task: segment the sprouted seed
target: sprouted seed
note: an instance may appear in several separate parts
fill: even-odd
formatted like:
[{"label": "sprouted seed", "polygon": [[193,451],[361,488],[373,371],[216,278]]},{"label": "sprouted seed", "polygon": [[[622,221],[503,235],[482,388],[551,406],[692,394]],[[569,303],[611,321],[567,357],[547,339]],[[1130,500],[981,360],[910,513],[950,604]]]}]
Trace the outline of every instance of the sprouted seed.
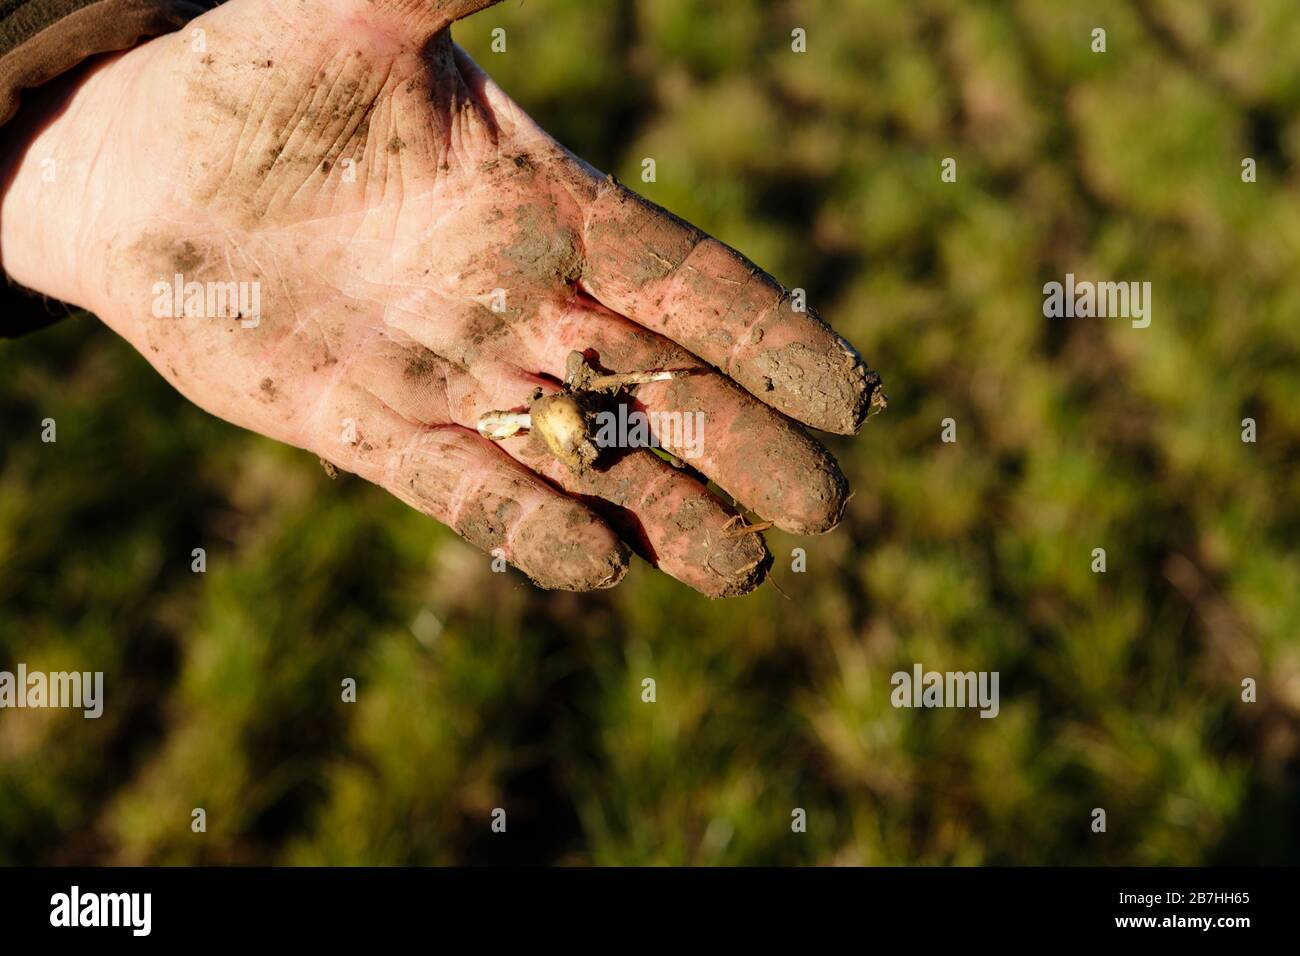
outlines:
[{"label": "sprouted seed", "polygon": [[670,380],[686,372],[669,370],[643,371],[614,374],[598,374],[582,352],[574,351],[567,357],[564,390],[547,394],[538,389],[531,398],[527,411],[495,410],[483,413],[476,422],[479,435],[492,440],[505,440],[524,430],[535,430],[541,436],[550,452],[577,475],[596,463],[599,453],[592,436],[593,420],[599,408],[600,393],[611,393],[640,384]]},{"label": "sprouted seed", "polygon": [[543,438],[550,452],[573,472],[579,474],[596,462],[598,450],[590,435],[589,415],[581,400],[581,393],[562,391],[536,397],[531,404],[531,425]]}]

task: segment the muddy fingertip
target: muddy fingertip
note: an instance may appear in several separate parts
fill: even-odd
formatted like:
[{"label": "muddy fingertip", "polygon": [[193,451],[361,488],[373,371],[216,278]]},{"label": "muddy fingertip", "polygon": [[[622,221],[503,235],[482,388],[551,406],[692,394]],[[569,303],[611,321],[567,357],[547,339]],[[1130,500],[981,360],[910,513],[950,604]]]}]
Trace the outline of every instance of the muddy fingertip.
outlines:
[{"label": "muddy fingertip", "polygon": [[[811,332],[805,326],[802,337],[789,341],[790,330],[777,328],[760,337],[761,345],[750,351],[747,361],[738,363],[732,374],[751,392],[795,419],[815,429],[841,435],[855,435],[868,418],[887,405],[881,377],[850,344],[818,319]],[[780,317],[779,311],[770,322]]]},{"label": "muddy fingertip", "polygon": [[705,562],[710,574],[709,587],[702,592],[713,599],[740,596],[752,592],[761,585],[772,563],[772,557],[760,533],[754,532],[736,535],[720,531],[709,535],[708,546],[710,552]]},{"label": "muddy fingertip", "polygon": [[554,500],[538,508],[523,521],[513,536],[510,560],[539,587],[547,590],[588,591],[614,587],[627,573],[631,552],[625,543],[584,506],[574,501]]}]

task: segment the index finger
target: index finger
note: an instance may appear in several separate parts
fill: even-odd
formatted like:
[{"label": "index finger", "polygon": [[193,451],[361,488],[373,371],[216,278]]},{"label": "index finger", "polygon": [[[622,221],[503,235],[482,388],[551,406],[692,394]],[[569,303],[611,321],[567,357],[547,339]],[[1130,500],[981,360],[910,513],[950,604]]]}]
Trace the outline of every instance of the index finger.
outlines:
[{"label": "index finger", "polygon": [[586,262],[581,280],[585,290],[604,305],[673,340],[725,373],[761,400],[811,427],[839,434],[855,434],[873,407],[885,404],[879,374],[869,369],[858,353],[811,310],[799,311],[790,295],[774,279],[741,254],[608,178],[583,213]]}]

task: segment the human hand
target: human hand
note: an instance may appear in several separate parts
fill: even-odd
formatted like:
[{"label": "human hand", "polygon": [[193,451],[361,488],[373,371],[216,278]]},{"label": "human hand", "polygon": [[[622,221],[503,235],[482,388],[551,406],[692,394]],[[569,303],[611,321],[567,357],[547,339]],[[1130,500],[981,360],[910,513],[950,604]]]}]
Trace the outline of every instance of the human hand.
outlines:
[{"label": "human hand", "polygon": [[594,171],[542,131],[450,41],[449,23],[492,0],[231,0],[174,33],[86,69],[62,112],[37,121],[0,203],[0,253],[6,272],[32,288],[91,310],[127,339],[188,398],[218,416],[296,446],[376,483],[485,550],[496,549],[543,587],[583,590],[615,584],[627,569],[625,539],[662,570],[712,597],[744,593],[760,583],[769,559],[760,535],[736,530],[733,511],[692,475],[642,448],[577,475],[548,453],[535,433],[490,443],[474,430],[481,413],[524,406],[535,389],[556,391],[570,351],[586,352],[604,370],[690,369],[690,374],[633,388],[633,407],[648,413],[703,413],[699,445],[665,445],[761,517],[795,533],[824,533],[840,520],[848,489],[835,461],[794,422],[852,435],[881,396],[878,377],[812,312],[797,311],[779,285],[742,256]]}]

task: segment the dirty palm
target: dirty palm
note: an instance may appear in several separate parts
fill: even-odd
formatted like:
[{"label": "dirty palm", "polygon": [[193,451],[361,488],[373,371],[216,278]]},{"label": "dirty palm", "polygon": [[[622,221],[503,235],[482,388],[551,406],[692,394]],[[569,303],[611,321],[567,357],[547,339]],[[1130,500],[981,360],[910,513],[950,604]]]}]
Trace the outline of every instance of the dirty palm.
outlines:
[{"label": "dirty palm", "polygon": [[[96,173],[130,194],[109,203],[103,284],[86,301],[191,399],[221,417],[305,449],[380,486],[485,550],[497,550],[544,588],[583,590],[614,585],[626,571],[630,546],[665,572],[709,596],[739,595],[759,585],[769,561],[765,545],[701,479],[707,478],[760,518],[797,534],[826,533],[841,517],[848,487],[835,461],[801,426],[852,435],[882,398],[878,378],[851,347],[750,261],[588,166],[548,136],[450,40],[450,22],[490,3],[335,0],[233,0],[192,23],[205,37],[196,50],[192,32],[155,40],[100,71],[79,94],[159,97],[165,108],[128,111]],[[598,375],[670,369],[674,374],[623,389],[621,399],[648,415],[703,414],[703,438],[687,469],[675,466],[672,435],[661,436],[666,457],[645,448],[601,455],[590,467],[571,468],[530,428],[493,441],[477,433],[479,418],[494,410],[526,411],[531,400],[566,390],[566,362],[577,351]],[[159,277],[204,283],[257,282],[262,292],[257,321],[186,314],[165,321],[149,316],[148,293]],[[158,176],[114,176],[113,164],[141,164],[143,143],[185,141]]]}]

